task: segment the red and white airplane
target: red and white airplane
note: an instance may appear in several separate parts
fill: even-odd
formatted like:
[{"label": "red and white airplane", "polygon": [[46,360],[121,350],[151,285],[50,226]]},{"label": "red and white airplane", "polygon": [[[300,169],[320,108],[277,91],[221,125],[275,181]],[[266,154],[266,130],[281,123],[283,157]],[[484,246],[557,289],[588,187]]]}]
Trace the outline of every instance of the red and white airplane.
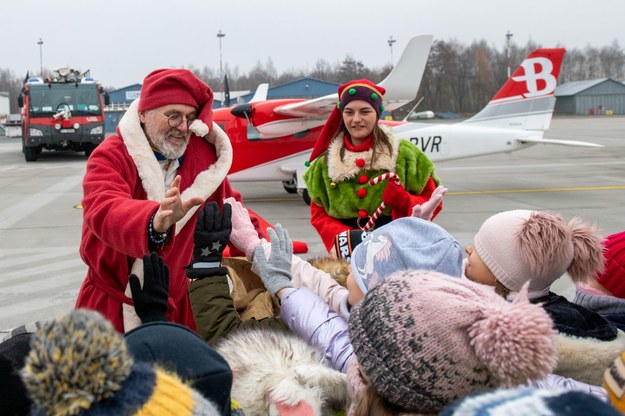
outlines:
[{"label": "red and white airplane", "polygon": [[[410,141],[420,148],[434,161],[457,159],[520,150],[539,143],[571,146],[602,147],[593,143],[576,141],[544,139],[543,135],[549,126],[556,100],[554,93],[565,50],[561,48],[549,49],[538,49],[530,53],[504,85],[484,108],[474,116],[462,122],[451,124],[420,123],[400,121],[379,121],[391,127],[395,135]],[[285,190],[291,193],[300,192],[308,203],[307,194],[302,176],[306,169],[306,164],[321,128],[337,101],[337,93],[314,99],[278,99],[266,100],[267,85],[263,83],[250,103],[215,110],[215,121],[221,125],[233,142],[234,158],[229,177],[230,181],[282,181]],[[389,112],[415,99],[433,40],[431,35],[420,35],[411,39],[394,69],[380,84],[386,88],[385,107]]]}]

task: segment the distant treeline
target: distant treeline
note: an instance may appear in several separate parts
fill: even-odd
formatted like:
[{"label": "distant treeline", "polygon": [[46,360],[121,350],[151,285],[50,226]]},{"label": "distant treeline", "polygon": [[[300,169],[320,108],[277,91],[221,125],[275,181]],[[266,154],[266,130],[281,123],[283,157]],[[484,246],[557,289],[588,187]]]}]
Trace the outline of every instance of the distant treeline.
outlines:
[{"label": "distant treeline", "polygon": [[[483,40],[466,46],[455,40],[449,41],[438,40],[433,44],[419,91],[415,100],[424,99],[417,110],[448,111],[460,113],[474,113],[481,109],[506,81],[508,65],[512,73],[532,50],[542,46],[531,41],[523,47],[511,43],[509,54],[506,48],[499,50]],[[367,78],[379,83],[390,71],[392,66],[388,65],[378,68],[369,68],[348,54],[342,62],[333,65],[324,59],[318,59],[312,68],[292,69],[278,73],[270,57],[263,63],[259,61],[248,73],[242,74],[237,67],[225,66],[224,71],[227,75],[230,90],[255,90],[260,83],[268,82],[271,87],[305,77],[341,83],[354,79]],[[558,83],[599,78],[610,78],[620,81],[625,80],[625,51],[615,39],[609,46],[598,47],[588,46],[582,49],[575,48],[567,50]],[[17,112],[16,98],[23,80],[8,69],[0,69],[0,91],[9,91],[11,98],[11,112]],[[219,74],[219,68],[188,66],[202,79],[217,90],[223,81]],[[406,105],[394,115],[399,117],[413,105]],[[104,80],[106,90],[111,90],[125,86],[108,86]]]}]

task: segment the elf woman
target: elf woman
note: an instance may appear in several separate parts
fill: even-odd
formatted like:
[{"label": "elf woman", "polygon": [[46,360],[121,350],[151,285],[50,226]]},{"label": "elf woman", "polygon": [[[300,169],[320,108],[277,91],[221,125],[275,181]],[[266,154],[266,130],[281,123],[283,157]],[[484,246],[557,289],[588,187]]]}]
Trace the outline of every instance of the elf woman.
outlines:
[{"label": "elf woman", "polygon": [[[311,200],[311,223],[317,230],[327,250],[348,259],[355,242],[350,242],[350,230],[362,230],[370,222],[374,227],[383,225],[394,219],[412,215],[413,208],[421,209],[420,217],[430,220],[442,209],[441,200],[447,189],[439,185],[439,179],[435,176],[433,164],[421,150],[409,141],[396,137],[391,130],[378,124],[382,112],[385,89],[364,78],[341,85],[338,90],[339,101],[321,131],[310,158],[310,166],[304,176]],[[370,185],[371,180],[388,173],[392,178]],[[385,207],[378,217],[375,213],[383,201]],[[351,233],[351,237],[358,237],[358,233]]]}]

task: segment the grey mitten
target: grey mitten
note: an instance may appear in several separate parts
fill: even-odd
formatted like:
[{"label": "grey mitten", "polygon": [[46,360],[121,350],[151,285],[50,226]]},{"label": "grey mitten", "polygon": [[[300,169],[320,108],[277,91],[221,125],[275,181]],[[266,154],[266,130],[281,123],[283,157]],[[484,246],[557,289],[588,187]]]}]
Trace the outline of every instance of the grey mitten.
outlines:
[{"label": "grey mitten", "polygon": [[262,246],[257,246],[254,250],[254,262],[260,277],[268,291],[274,296],[282,289],[288,287],[292,287],[291,280],[291,267],[293,247],[287,231],[280,224],[276,224],[275,230],[269,228],[268,233],[271,240],[271,252],[268,260],[266,257]]}]

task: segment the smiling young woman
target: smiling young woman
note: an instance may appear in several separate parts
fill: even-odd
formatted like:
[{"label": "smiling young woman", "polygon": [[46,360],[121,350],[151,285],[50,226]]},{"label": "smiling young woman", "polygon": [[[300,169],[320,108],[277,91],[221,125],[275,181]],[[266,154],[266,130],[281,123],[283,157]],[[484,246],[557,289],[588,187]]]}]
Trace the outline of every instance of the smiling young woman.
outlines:
[{"label": "smiling young woman", "polygon": [[[311,223],[317,230],[329,252],[345,258],[349,258],[352,246],[359,241],[357,232],[352,234],[352,238],[345,238],[346,232],[362,229],[383,202],[387,206],[375,220],[375,226],[380,226],[394,219],[411,215],[414,206],[426,204],[436,191],[441,198],[442,187],[437,188],[439,181],[434,172],[434,165],[421,150],[408,141],[396,137],[391,130],[377,124],[384,110],[383,99],[385,89],[366,79],[350,81],[338,88],[339,101],[321,131],[309,160],[310,166],[304,176],[311,199]],[[370,180],[387,173],[394,173],[399,181],[380,181],[370,186]],[[434,217],[443,206],[433,199],[431,210],[426,208],[428,220]]]}]

